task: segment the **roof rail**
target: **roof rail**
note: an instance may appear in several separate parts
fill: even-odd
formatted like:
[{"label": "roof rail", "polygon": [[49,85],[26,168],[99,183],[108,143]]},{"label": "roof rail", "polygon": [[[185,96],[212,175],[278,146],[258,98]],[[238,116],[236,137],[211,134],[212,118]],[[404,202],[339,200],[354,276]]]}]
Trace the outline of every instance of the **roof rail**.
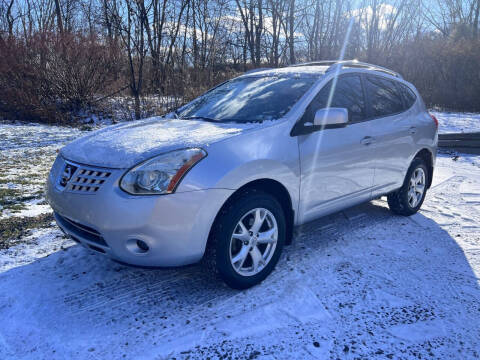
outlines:
[{"label": "roof rail", "polygon": [[268,70],[272,70],[272,68],[258,68],[250,70],[249,70],[243,73],[246,74],[250,74],[262,71]]},{"label": "roof rail", "polygon": [[307,66],[330,66],[334,64],[339,62],[340,61],[332,60],[320,60],[322,61],[317,61],[302,63],[290,65],[290,66],[294,67]]},{"label": "roof rail", "polygon": [[326,72],[329,72],[335,70],[339,70],[344,67],[348,67],[363,68],[381,72],[383,72],[395,77],[402,78],[400,74],[392,70],[379,66],[372,64],[361,62],[357,60],[328,60],[324,61],[318,61],[303,63],[291,65],[295,67],[300,66],[329,66]]}]

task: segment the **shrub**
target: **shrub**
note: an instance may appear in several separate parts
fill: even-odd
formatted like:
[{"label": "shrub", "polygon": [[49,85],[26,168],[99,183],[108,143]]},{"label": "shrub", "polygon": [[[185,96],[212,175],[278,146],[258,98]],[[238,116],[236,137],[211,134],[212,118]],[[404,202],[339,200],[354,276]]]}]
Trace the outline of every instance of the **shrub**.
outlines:
[{"label": "shrub", "polygon": [[111,87],[115,79],[114,73],[118,73],[120,65],[120,53],[116,47],[102,43],[92,36],[84,36],[80,34],[67,34],[39,33],[26,40],[20,40],[12,37],[0,41],[0,53],[4,54],[0,59],[0,112],[5,116],[13,116],[17,119],[28,120],[37,120],[42,122],[67,121],[72,113],[92,104],[96,94],[104,92]]}]

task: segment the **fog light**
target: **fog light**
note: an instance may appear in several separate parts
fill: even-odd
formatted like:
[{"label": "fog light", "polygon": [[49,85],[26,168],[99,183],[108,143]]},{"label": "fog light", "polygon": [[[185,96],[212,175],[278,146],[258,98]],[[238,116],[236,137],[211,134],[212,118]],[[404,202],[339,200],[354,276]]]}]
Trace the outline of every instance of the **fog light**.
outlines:
[{"label": "fog light", "polygon": [[126,242],[126,246],[128,250],[134,253],[139,254],[144,254],[148,252],[149,248],[148,244],[144,241],[139,239],[128,239]]},{"label": "fog light", "polygon": [[136,240],[136,243],[139,248],[144,252],[147,252],[149,249],[148,245],[143,241],[141,240]]}]

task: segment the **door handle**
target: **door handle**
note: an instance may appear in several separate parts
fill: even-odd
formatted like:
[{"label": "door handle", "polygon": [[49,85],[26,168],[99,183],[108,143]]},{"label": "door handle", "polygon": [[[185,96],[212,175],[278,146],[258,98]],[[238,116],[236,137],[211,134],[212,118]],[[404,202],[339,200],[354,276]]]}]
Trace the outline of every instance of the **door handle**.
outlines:
[{"label": "door handle", "polygon": [[368,146],[374,142],[374,138],[370,136],[368,136],[364,137],[361,141],[361,145],[362,144],[366,146]]},{"label": "door handle", "polygon": [[414,126],[413,126],[409,128],[409,133],[411,134],[415,134],[417,132],[417,128]]}]

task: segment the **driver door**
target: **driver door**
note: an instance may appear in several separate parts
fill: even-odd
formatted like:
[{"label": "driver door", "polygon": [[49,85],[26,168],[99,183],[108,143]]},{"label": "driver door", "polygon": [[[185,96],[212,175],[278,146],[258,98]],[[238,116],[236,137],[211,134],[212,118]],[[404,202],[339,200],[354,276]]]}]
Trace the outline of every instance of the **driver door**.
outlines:
[{"label": "driver door", "polygon": [[[338,77],[336,84],[333,79],[323,87],[309,105],[299,123],[313,123],[314,114],[317,110],[328,107],[347,108],[349,116],[349,121],[345,127],[337,128],[326,128],[303,135],[298,136],[301,171],[300,198],[299,212],[301,224],[308,221],[370,199],[374,180],[375,163],[372,144],[374,139],[372,137],[371,123],[366,120],[366,104],[361,77],[357,74],[346,74]],[[330,105],[328,101],[332,86],[334,86],[333,94]]]}]

